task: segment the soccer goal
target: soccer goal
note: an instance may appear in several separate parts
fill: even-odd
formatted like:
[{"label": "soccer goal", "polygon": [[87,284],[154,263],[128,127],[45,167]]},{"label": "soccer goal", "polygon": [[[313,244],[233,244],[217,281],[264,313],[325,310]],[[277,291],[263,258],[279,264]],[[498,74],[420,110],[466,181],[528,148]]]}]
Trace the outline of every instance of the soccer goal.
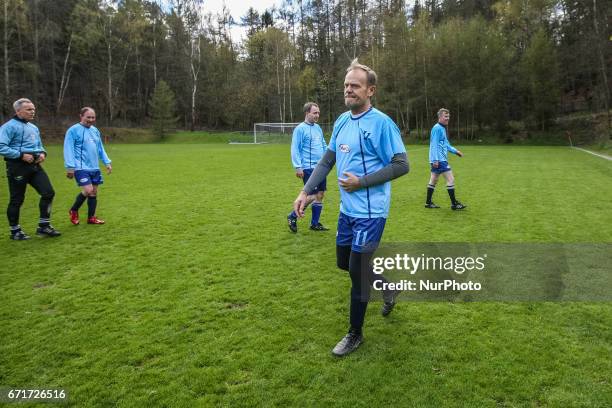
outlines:
[{"label": "soccer goal", "polygon": [[[257,144],[278,143],[291,144],[294,129],[303,122],[295,123],[265,123],[254,123],[250,140],[245,140],[246,134],[239,140],[231,140],[229,144]],[[319,124],[325,134],[331,134],[332,125],[323,123],[324,124]]]},{"label": "soccer goal", "polygon": [[299,123],[255,123],[253,127],[253,139],[252,143],[256,144],[267,143],[291,143],[292,135],[294,130],[301,122]]}]

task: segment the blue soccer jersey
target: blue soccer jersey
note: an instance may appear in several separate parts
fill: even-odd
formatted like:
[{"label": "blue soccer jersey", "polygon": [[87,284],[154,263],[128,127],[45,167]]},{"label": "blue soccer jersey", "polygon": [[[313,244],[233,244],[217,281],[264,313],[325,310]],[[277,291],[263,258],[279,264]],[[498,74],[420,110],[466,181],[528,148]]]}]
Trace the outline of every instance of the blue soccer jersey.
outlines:
[{"label": "blue soccer jersey", "polygon": [[313,169],[316,165],[323,155],[327,147],[322,130],[318,124],[311,124],[303,122],[295,128],[292,137],[291,156],[293,167],[297,169]]},{"label": "blue soccer jersey", "polygon": [[[344,172],[351,173],[359,177],[376,172],[389,164],[394,155],[406,152],[398,127],[387,115],[374,108],[369,110],[357,116],[353,116],[350,112],[345,112],[336,120],[329,148],[336,153],[337,174],[339,178],[346,178]],[[345,215],[358,218],[368,218],[387,217],[389,212],[391,192],[391,183],[388,182],[349,193],[340,187],[341,197],[340,211]]]},{"label": "blue soccer jersey", "polygon": [[102,144],[101,137],[99,130],[93,126],[87,127],[79,123],[69,128],[65,135],[64,148],[64,155],[65,167],[70,170],[95,170],[99,169],[98,160],[102,160],[105,165],[109,165],[111,161],[107,155]]},{"label": "blue soccer jersey", "polygon": [[437,161],[442,162],[440,161],[448,162],[448,151],[456,155],[457,151],[448,141],[446,128],[442,124],[438,123],[431,130],[430,142],[429,159],[430,163]]},{"label": "blue soccer jersey", "polygon": [[27,153],[46,153],[41,140],[39,129],[32,123],[21,120],[17,118],[13,118],[0,127],[0,154],[8,159],[20,159],[22,154]]}]

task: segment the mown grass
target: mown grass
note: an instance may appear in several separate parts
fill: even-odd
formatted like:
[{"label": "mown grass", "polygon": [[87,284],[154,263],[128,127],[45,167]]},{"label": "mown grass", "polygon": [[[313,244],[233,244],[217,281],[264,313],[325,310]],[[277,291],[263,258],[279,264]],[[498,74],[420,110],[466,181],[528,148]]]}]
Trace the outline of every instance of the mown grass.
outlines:
[{"label": "mown grass", "polygon": [[[302,220],[298,235],[288,233],[284,219],[301,185],[291,169],[287,145],[241,146],[169,143],[152,145],[107,145],[114,169],[99,193],[99,215],[108,221],[105,226],[70,226],[66,213],[78,189],[63,174],[60,147],[51,147],[47,168],[56,189],[53,224],[64,233],[59,239],[14,242],[1,238],[0,385],[16,387],[63,387],[70,392],[70,406],[328,406],[487,407],[512,406],[601,407],[611,406],[612,306],[608,303],[400,303],[389,319],[381,319],[377,302],[369,307],[365,330],[366,343],[346,359],[333,359],[329,349],[346,333],[349,279],[335,267],[334,233],[311,233]],[[443,187],[435,195],[442,209],[428,212],[422,206],[428,174],[426,147],[409,148],[411,173],[394,183],[392,208],[383,240],[387,242],[612,242],[612,163],[569,148],[465,147],[465,159],[452,158],[459,198],[470,206],[462,214],[450,211]],[[331,174],[322,223],[334,227],[338,212],[338,192]],[[21,216],[24,230],[34,233],[37,197],[30,190]],[[6,179],[1,175],[0,209],[7,205]]]}]

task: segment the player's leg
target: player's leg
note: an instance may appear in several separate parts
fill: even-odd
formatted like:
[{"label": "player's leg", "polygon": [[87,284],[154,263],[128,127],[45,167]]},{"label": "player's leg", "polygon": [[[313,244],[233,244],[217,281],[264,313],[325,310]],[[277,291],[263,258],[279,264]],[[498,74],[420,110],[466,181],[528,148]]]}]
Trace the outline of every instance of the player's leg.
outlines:
[{"label": "player's leg", "polygon": [[[337,264],[342,269],[347,269],[346,259],[348,255],[348,269],[351,280],[350,303],[350,313],[349,317],[350,327],[346,336],[337,344],[332,353],[337,356],[343,356],[357,349],[363,340],[362,329],[370,296],[370,289],[375,281],[387,282],[383,276],[374,274],[370,264],[370,260],[381,239],[386,220],[382,218],[370,219],[358,219],[347,216],[341,213],[339,218],[337,242]],[[390,296],[391,308],[395,305],[395,294],[388,293],[386,297]],[[350,252],[348,247],[350,242]]]},{"label": "player's leg", "polygon": [[78,225],[80,222],[79,218],[78,211],[83,204],[88,198],[88,191],[91,187],[91,181],[85,173],[81,171],[75,171],[75,179],[77,184],[81,190],[77,195],[73,204],[69,211],[70,220],[73,225]]},{"label": "player's leg", "polygon": [[451,209],[456,210],[460,210],[466,208],[467,206],[462,204],[456,199],[455,192],[455,179],[452,170],[445,171],[443,174],[445,178],[447,187],[447,191],[451,202]]},{"label": "player's leg", "polygon": [[99,171],[92,173],[91,177],[92,181],[91,188],[88,192],[88,199],[87,197],[88,205],[88,224],[100,225],[105,223],[105,221],[96,217],[97,201],[97,197],[98,187],[102,182],[101,175]]},{"label": "player's leg", "polygon": [[7,176],[9,188],[9,201],[7,209],[7,216],[11,235],[9,236],[14,240],[26,240],[31,238],[21,230],[21,226],[19,225],[20,209],[24,201],[26,189],[29,178],[29,173],[25,164],[6,161],[7,171]]},{"label": "player's leg", "polygon": [[[338,221],[336,244],[336,250],[337,264],[339,268],[349,272],[353,284],[354,279],[350,269],[356,267],[355,261],[351,262],[353,255],[351,248],[354,236],[352,227],[354,218],[349,217],[342,213],[340,213]],[[355,290],[360,290],[360,287],[355,288],[352,284],[351,293],[350,319],[351,325],[348,332],[336,345],[332,350],[332,354],[339,357],[347,355],[358,348],[363,341],[363,337],[361,328],[362,324],[357,324],[357,327],[353,327],[353,323],[359,320],[357,306],[357,304],[361,304],[361,296],[357,296],[357,300],[353,301],[353,294]]]},{"label": "player's leg", "polygon": [[435,187],[437,183],[439,176],[439,174],[438,174],[433,171],[430,174],[430,179],[428,183],[427,190],[427,196],[425,206],[425,208],[438,208],[440,207],[433,203],[432,198],[435,191]]},{"label": "player's leg", "polygon": [[32,175],[29,182],[32,187],[37,191],[40,196],[39,207],[40,217],[39,222],[39,226],[36,231],[38,236],[53,237],[61,236],[61,233],[53,228],[50,223],[51,212],[52,204],[55,193],[47,174],[40,166]]},{"label": "player's leg", "polygon": [[347,245],[336,245],[336,253],[337,267],[345,271],[349,272],[349,264],[351,252],[351,247],[350,243]]},{"label": "player's leg", "polygon": [[328,231],[329,229],[324,226],[320,223],[320,218],[323,207],[323,202],[326,186],[325,179],[317,188],[316,198],[312,205],[312,216],[310,229],[317,231]]}]

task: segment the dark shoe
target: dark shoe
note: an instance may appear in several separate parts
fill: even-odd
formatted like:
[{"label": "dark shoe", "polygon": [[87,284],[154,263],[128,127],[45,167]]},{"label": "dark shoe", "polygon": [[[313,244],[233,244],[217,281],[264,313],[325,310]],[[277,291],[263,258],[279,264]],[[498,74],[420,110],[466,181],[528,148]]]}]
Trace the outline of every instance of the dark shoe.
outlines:
[{"label": "dark shoe", "polygon": [[397,290],[399,291],[390,291],[390,294],[387,296],[383,295],[383,305],[381,309],[381,313],[383,317],[387,316],[391,313],[394,308],[396,304],[396,298],[401,291]]},{"label": "dark shoe", "polygon": [[314,231],[327,231],[330,229],[325,227],[320,223],[317,223],[319,224],[309,226],[311,227],[309,228]]},{"label": "dark shoe", "polygon": [[61,233],[53,228],[51,225],[47,225],[49,226],[41,227],[37,228],[36,234],[39,236],[48,237],[57,237],[61,235]]},{"label": "dark shoe", "polygon": [[10,239],[19,241],[22,240],[27,240],[31,238],[21,230],[19,230],[16,232],[11,234]]},{"label": "dark shoe", "polygon": [[332,351],[333,355],[340,357],[344,356],[352,352],[358,348],[362,344],[363,340],[363,335],[359,334],[349,331],[347,335],[336,345]]},{"label": "dark shoe", "polygon": [[98,225],[105,224],[105,221],[96,217],[97,216],[92,216],[94,217],[89,217],[87,223],[90,224],[96,224]]},{"label": "dark shoe", "polygon": [[431,203],[427,203],[425,204],[425,208],[435,209],[436,208],[440,208],[439,206],[432,202]]},{"label": "dark shoe", "polygon": [[73,225],[77,225],[80,223],[79,218],[78,211],[70,210],[69,209],[70,220]]},{"label": "dark shoe", "polygon": [[451,209],[454,210],[461,210],[467,208],[467,205],[463,205],[463,204],[457,201],[456,203],[451,205]]},{"label": "dark shoe", "polygon": [[297,225],[297,218],[295,218],[290,215],[287,217],[288,226],[291,232],[296,233],[297,233],[298,230]]}]

